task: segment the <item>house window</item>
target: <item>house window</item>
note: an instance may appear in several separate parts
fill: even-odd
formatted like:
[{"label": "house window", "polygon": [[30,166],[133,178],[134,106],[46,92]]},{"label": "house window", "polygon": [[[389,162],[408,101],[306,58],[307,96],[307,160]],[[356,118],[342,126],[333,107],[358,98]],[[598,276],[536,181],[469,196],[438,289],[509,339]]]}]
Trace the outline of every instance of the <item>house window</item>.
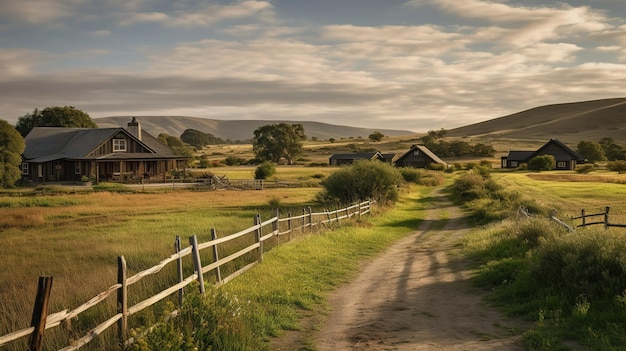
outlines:
[{"label": "house window", "polygon": [[518,167],[518,162],[516,161],[510,161],[510,166],[514,168]]},{"label": "house window", "polygon": [[566,168],[566,162],[564,161],[558,161],[557,164],[557,168]]},{"label": "house window", "polygon": [[43,178],[43,166],[42,164],[38,164],[37,167],[37,173],[39,178]]},{"label": "house window", "polygon": [[124,151],[126,151],[126,140],[124,139],[113,139],[113,152]]},{"label": "house window", "polygon": [[414,150],[413,155],[420,155],[420,151],[418,150]]},{"label": "house window", "polygon": [[81,174],[81,164],[80,162],[76,162],[75,165],[75,174]]},{"label": "house window", "polygon": [[29,164],[27,163],[22,163],[22,175],[28,175],[29,173]]}]

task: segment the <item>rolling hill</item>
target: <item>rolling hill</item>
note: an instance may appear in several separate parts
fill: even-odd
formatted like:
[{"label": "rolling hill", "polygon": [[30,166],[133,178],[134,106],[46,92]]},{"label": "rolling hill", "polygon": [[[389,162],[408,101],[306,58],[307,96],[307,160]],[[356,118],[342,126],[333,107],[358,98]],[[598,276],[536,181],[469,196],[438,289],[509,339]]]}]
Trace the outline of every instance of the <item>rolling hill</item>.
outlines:
[{"label": "rolling hill", "polygon": [[[305,134],[310,138],[315,137],[321,140],[332,138],[338,139],[344,137],[367,137],[376,130],[387,136],[393,136],[414,135],[414,132],[406,130],[379,129],[361,128],[328,124],[324,123],[307,121],[303,122],[289,121],[249,120],[234,120],[230,121],[181,116],[136,116],[143,129],[155,137],[162,133],[178,137],[187,129],[194,129],[223,139],[238,140],[250,140],[254,135],[254,130],[263,125],[279,123],[299,123],[304,126]],[[94,121],[100,128],[126,126],[133,116],[116,116],[112,117],[94,118]]]},{"label": "rolling hill", "polygon": [[548,105],[534,108],[498,118],[449,130],[447,135],[454,137],[480,137],[484,139],[508,139],[547,140],[555,138],[575,146],[580,141],[598,141],[604,137],[611,137],[619,144],[626,144],[626,98],[614,98],[598,100]]}]

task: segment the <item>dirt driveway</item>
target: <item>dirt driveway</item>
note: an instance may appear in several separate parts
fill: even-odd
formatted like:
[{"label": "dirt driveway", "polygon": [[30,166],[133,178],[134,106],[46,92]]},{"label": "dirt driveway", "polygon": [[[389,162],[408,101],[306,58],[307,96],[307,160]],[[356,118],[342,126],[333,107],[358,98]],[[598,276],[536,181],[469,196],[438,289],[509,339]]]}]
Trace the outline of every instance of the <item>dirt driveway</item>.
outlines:
[{"label": "dirt driveway", "polygon": [[[427,218],[415,233],[395,244],[383,254],[365,265],[354,281],[341,287],[331,296],[332,312],[313,335],[315,349],[319,351],[364,350],[467,350],[524,350],[515,343],[525,326],[519,322],[509,320],[482,301],[483,291],[471,286],[468,280],[470,273],[458,254],[460,238],[470,229],[461,211],[450,203],[441,191],[434,191],[435,203],[429,211]],[[299,350],[301,345],[280,343],[279,350]]]}]

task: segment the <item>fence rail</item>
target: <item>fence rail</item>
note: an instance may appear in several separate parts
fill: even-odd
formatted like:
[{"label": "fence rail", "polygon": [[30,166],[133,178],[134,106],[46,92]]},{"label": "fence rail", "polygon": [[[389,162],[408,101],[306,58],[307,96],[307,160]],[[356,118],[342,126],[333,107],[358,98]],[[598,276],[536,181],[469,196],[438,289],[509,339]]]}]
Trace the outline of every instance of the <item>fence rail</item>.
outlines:
[{"label": "fence rail", "polygon": [[[118,257],[118,282],[81,305],[72,310],[68,309],[47,315],[44,307],[43,320],[46,328],[34,324],[34,316],[30,327],[0,336],[0,347],[18,339],[28,336],[42,340],[44,331],[59,326],[104,301],[114,293],[117,293],[117,313],[95,327],[85,335],[71,342],[68,346],[61,349],[63,351],[77,350],[86,345],[108,329],[117,324],[118,328],[118,342],[122,347],[129,344],[127,319],[131,316],[178,292],[178,303],[182,305],[184,288],[194,281],[198,280],[201,293],[204,293],[204,275],[214,270],[216,277],[216,284],[225,284],[262,261],[264,242],[275,237],[288,236],[295,232],[313,231],[334,222],[338,223],[342,220],[371,213],[372,201],[364,201],[342,209],[313,213],[310,207],[303,210],[302,215],[292,216],[290,212],[286,218],[280,218],[278,210],[272,219],[261,222],[260,215],[255,216],[254,226],[218,239],[215,230],[211,229],[212,240],[198,244],[196,235],[189,237],[190,246],[181,249],[180,237],[176,236],[175,247],[177,252],[164,259],[154,266],[137,273],[130,277],[126,277],[126,262],[123,256]],[[128,306],[128,287],[139,282],[144,278],[161,272],[165,267],[173,262],[177,262],[178,282],[162,291],[131,306]],[[218,257],[217,246],[247,235],[254,235],[254,243],[222,258]],[[256,253],[251,262],[231,273],[226,277],[221,277],[221,266],[254,252]],[[183,278],[183,258],[191,255],[193,263],[193,274]],[[210,264],[202,265],[200,251],[211,248],[213,260]],[[39,350],[41,346],[31,346],[30,350]]]}]

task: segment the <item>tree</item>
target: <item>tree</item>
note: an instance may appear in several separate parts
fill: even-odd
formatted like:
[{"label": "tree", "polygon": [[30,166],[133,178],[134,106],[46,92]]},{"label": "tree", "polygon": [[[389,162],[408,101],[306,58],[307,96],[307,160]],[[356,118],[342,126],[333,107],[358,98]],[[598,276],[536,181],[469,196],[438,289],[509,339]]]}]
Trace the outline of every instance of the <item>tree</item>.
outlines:
[{"label": "tree", "polygon": [[0,187],[4,188],[14,186],[16,181],[20,179],[21,173],[20,167],[21,163],[21,156],[25,148],[24,140],[18,131],[10,124],[6,121],[0,119]]},{"label": "tree", "polygon": [[577,146],[577,151],[586,159],[590,162],[593,163],[600,161],[605,161],[606,159],[605,152],[603,148],[599,143],[586,141],[580,141]]},{"label": "tree", "polygon": [[384,138],[384,134],[378,131],[376,131],[374,132],[367,137],[373,142],[379,142]]},{"label": "tree", "polygon": [[19,131],[21,135],[25,137],[34,127],[62,127],[85,128],[98,128],[97,124],[94,122],[88,114],[72,106],[66,106],[62,107],[57,106],[53,107],[48,107],[42,110],[35,109],[32,113],[19,117],[15,128]]},{"label": "tree", "polygon": [[258,159],[265,161],[271,161],[276,163],[280,162],[281,158],[285,158],[291,166],[295,157],[301,153],[303,149],[303,142],[306,138],[302,124],[292,124],[280,123],[278,124],[265,125],[254,130],[254,136],[252,140],[253,147],[253,151]]},{"label": "tree", "polygon": [[541,171],[544,170],[553,170],[556,166],[556,161],[553,155],[543,155],[541,156],[537,156],[531,159],[528,164],[528,169],[531,170]]}]

